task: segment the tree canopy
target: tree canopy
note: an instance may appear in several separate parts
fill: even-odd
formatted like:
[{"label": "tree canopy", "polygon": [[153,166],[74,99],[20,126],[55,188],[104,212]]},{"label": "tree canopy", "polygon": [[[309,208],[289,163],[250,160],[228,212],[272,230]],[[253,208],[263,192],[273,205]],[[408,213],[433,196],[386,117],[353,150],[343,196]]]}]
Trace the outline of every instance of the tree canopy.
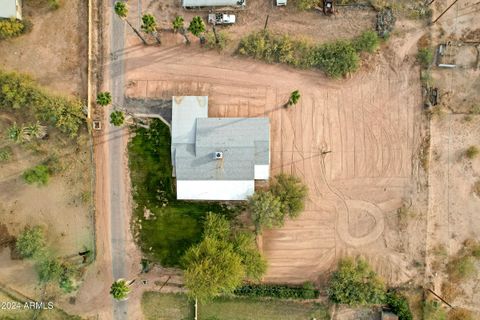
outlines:
[{"label": "tree canopy", "polygon": [[44,250],[46,244],[45,239],[44,230],[39,226],[35,226],[33,227],[29,227],[25,228],[23,232],[17,237],[16,244],[16,248],[22,257],[26,258],[30,258]]},{"label": "tree canopy", "polygon": [[299,92],[299,90],[294,90],[290,95],[288,102],[288,106],[296,105],[298,102],[301,96]]},{"label": "tree canopy", "polygon": [[47,254],[40,256],[36,263],[36,267],[40,282],[47,282],[59,280],[62,273],[62,267],[58,259]]},{"label": "tree canopy", "polygon": [[141,29],[146,33],[151,33],[149,34],[156,32],[157,23],[155,17],[151,14],[144,14],[142,17],[142,22]]},{"label": "tree canopy", "polygon": [[326,73],[329,77],[337,78],[348,74],[357,70],[359,66],[359,57],[355,49],[350,42],[339,40],[332,43],[327,43],[318,47],[315,55],[319,65]]},{"label": "tree canopy", "polygon": [[128,8],[126,3],[121,1],[116,1],[114,7],[115,12],[119,17],[124,18],[126,18],[128,14]]},{"label": "tree canopy", "polygon": [[327,291],[329,298],[332,302],[337,303],[352,305],[379,304],[384,302],[385,294],[385,285],[377,276],[375,272],[371,269],[365,260],[361,259],[356,259],[346,258],[338,262],[338,268],[331,277]]},{"label": "tree canopy", "polygon": [[96,103],[102,106],[106,106],[112,103],[112,97],[110,92],[100,92],[97,94]]},{"label": "tree canopy", "polygon": [[252,218],[255,224],[258,231],[261,231],[262,227],[272,228],[273,227],[281,227],[284,222],[284,215],[282,211],[282,204],[279,198],[269,191],[263,191],[261,190],[256,192],[251,196],[248,203]]},{"label": "tree canopy", "polygon": [[172,23],[172,25],[174,32],[176,32],[180,31],[184,29],[184,18],[180,16],[176,16]]},{"label": "tree canopy", "polygon": [[110,123],[114,125],[115,126],[122,126],[125,120],[125,116],[123,112],[121,111],[113,111],[110,116]]},{"label": "tree canopy", "polygon": [[118,281],[113,282],[111,286],[110,293],[114,299],[118,300],[122,300],[126,298],[131,290],[129,286],[126,281],[127,280],[122,279],[116,280]]},{"label": "tree canopy", "polygon": [[188,295],[192,298],[196,298],[201,301],[206,301],[222,293],[232,293],[236,288],[240,286],[245,277],[255,280],[260,279],[266,270],[266,263],[256,247],[254,239],[251,235],[241,232],[236,234],[232,233],[230,224],[225,217],[212,213],[208,213],[205,221],[203,238],[200,243],[192,247],[187,251],[182,259],[182,263],[185,269],[184,277],[186,286],[189,290]]},{"label": "tree canopy", "polygon": [[306,186],[302,182],[300,179],[292,175],[288,175],[283,173],[276,176],[274,181],[271,186],[271,190],[273,194],[279,198],[282,205],[282,211],[291,218],[296,218],[303,211],[304,207],[304,202],[307,195],[308,190]]},{"label": "tree canopy", "polygon": [[203,20],[200,16],[195,16],[190,23],[188,30],[190,32],[194,35],[198,37],[201,33],[205,32],[206,28],[205,24]]}]

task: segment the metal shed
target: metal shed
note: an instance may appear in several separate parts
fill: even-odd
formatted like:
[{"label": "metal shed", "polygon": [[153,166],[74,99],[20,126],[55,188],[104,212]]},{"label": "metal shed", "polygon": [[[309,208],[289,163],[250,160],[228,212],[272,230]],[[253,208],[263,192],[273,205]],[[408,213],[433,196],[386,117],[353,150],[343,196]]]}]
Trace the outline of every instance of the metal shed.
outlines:
[{"label": "metal shed", "polygon": [[185,8],[191,8],[212,7],[231,7],[242,8],[246,6],[246,0],[182,0],[182,6]]},{"label": "metal shed", "polygon": [[0,18],[11,18],[22,19],[22,13],[21,0],[0,0]]}]

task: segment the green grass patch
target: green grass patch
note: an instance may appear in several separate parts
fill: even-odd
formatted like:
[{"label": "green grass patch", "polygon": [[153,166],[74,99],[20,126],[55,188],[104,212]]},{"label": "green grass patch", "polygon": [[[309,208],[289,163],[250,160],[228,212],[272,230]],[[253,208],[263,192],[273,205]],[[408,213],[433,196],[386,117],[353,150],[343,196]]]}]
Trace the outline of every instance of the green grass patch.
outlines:
[{"label": "green grass patch", "polygon": [[330,319],[329,312],[325,306],[317,303],[300,303],[292,301],[264,299],[244,298],[223,297],[218,298],[211,302],[206,304],[200,304],[198,312],[200,320],[221,320],[225,319],[234,320],[249,320],[253,319],[258,320],[306,320],[310,319],[325,320]]},{"label": "green grass patch", "polygon": [[173,182],[170,149],[170,130],[161,120],[154,120],[151,124],[149,129],[137,128],[128,148],[132,184],[133,188],[133,198],[135,203],[134,214],[137,222],[134,226],[135,231],[138,235],[137,239],[144,253],[151,259],[160,263],[165,266],[177,266],[181,257],[190,246],[200,241],[203,230],[203,221],[207,212],[212,212],[228,215],[232,213],[231,209],[217,202],[204,202],[182,201],[177,200]]},{"label": "green grass patch", "polygon": [[146,320],[185,320],[194,318],[194,310],[193,303],[188,300],[187,296],[182,294],[149,292],[145,292],[142,296],[141,305],[144,316]]}]

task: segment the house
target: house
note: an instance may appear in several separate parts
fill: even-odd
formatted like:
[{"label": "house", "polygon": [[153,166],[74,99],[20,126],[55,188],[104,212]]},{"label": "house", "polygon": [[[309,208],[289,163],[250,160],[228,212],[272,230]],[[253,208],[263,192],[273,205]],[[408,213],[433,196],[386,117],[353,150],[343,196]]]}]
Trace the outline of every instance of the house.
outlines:
[{"label": "house", "polygon": [[225,7],[240,8],[244,8],[246,5],[246,0],[182,0],[182,6],[185,8],[191,8],[214,7]]},{"label": "house", "polygon": [[0,18],[11,18],[22,19],[22,15],[21,0],[0,0]]},{"label": "house", "polygon": [[270,124],[268,118],[208,118],[208,96],[175,96],[172,100],[172,138],[171,151],[173,170],[173,175],[176,179],[177,199],[196,200],[245,200],[254,193],[255,180],[268,180],[270,169]]}]

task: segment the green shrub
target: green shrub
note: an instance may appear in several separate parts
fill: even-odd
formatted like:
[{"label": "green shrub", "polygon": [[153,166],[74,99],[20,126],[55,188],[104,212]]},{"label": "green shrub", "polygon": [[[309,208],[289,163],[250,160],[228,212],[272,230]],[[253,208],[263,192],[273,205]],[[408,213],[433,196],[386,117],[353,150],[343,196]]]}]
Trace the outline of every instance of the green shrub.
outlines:
[{"label": "green shrub", "polygon": [[392,291],[387,293],[385,302],[391,309],[399,318],[399,320],[412,320],[413,316],[409,306],[408,300],[402,295],[398,293]]},{"label": "green shrub", "polygon": [[59,9],[60,7],[60,1],[58,0],[48,0],[48,4],[50,8],[50,9],[55,10]]},{"label": "green shrub", "polygon": [[282,204],[279,198],[270,191],[264,191],[260,190],[256,192],[249,199],[248,204],[252,219],[259,233],[262,229],[264,227],[270,228],[275,227],[281,227],[284,223],[285,215],[282,211]]},{"label": "green shrub", "polygon": [[379,304],[383,302],[385,297],[385,287],[383,283],[365,261],[361,259],[354,260],[350,258],[347,258],[339,261],[338,268],[331,277],[327,291],[329,298],[332,302],[351,305],[356,305]]},{"label": "green shrub", "polygon": [[39,279],[42,282],[46,282],[55,281],[59,279],[62,272],[62,268],[60,263],[57,258],[52,257],[47,254],[39,259],[36,264],[36,269],[38,273]]},{"label": "green shrub", "polygon": [[258,297],[268,297],[284,299],[315,299],[319,297],[319,292],[312,283],[306,283],[302,286],[297,286],[274,284],[250,284],[242,286],[238,288],[234,291],[234,294],[239,296]]},{"label": "green shrub", "polygon": [[297,8],[300,10],[308,10],[313,8],[318,5],[319,1],[317,0],[299,0],[297,3]]},{"label": "green shrub", "polygon": [[447,271],[450,280],[455,282],[474,277],[476,274],[476,269],[474,261],[472,257],[466,256],[461,256],[452,259],[447,265]]},{"label": "green shrub", "polygon": [[25,171],[22,175],[26,183],[31,184],[35,183],[38,185],[46,185],[48,182],[50,174],[48,167],[44,165],[38,165]]},{"label": "green shrub", "polygon": [[0,70],[0,110],[4,108],[21,109],[25,112],[31,112],[42,120],[47,121],[55,125],[59,130],[72,136],[76,135],[85,118],[83,111],[83,103],[79,100],[66,98],[49,94],[45,91],[37,86],[30,77],[22,74],[4,72]]},{"label": "green shrub", "polygon": [[297,218],[304,208],[304,202],[307,195],[307,188],[300,179],[292,175],[280,174],[275,177],[275,180],[271,187],[271,192],[280,199],[281,204],[282,208],[282,212],[287,215],[291,218]]},{"label": "green shrub", "polygon": [[335,42],[322,45],[316,49],[316,59],[319,67],[324,70],[327,75],[334,78],[338,78],[342,76],[345,76],[350,73],[355,72],[358,68],[360,59],[354,47],[347,41],[340,40]]},{"label": "green shrub", "polygon": [[25,228],[23,232],[17,237],[16,244],[16,248],[20,255],[24,258],[31,258],[35,255],[40,253],[44,250],[45,246],[45,239],[44,230],[39,226],[35,226],[30,228],[29,227]]},{"label": "green shrub", "polygon": [[433,51],[431,48],[420,48],[417,54],[417,59],[423,68],[429,68],[433,61],[433,56],[434,58]]},{"label": "green shrub", "polygon": [[[345,76],[349,73],[357,70],[359,65],[359,57],[352,43],[347,41],[338,41],[318,46],[314,46],[303,40],[296,40],[287,35],[275,35],[266,30],[253,33],[243,38],[240,42],[238,53],[245,55],[271,63],[285,63],[296,67],[307,68],[315,67],[324,70],[328,76],[335,77]],[[370,36],[367,32],[363,41],[359,42],[359,48],[361,42],[362,48],[370,49],[368,42]]]},{"label": "green shrub", "polygon": [[380,41],[377,33],[371,30],[366,30],[368,31],[365,31],[358,37],[352,41],[353,46],[357,52],[364,52],[373,53],[379,46]]},{"label": "green shrub", "polygon": [[0,17],[0,40],[2,40],[12,38],[21,35],[24,31],[25,27],[22,21],[18,20],[14,18],[6,19],[1,19]]},{"label": "green shrub", "polygon": [[440,303],[436,301],[427,301],[424,303],[423,310],[423,319],[426,320],[446,320],[447,318],[445,310],[441,307]]},{"label": "green shrub", "polygon": [[465,150],[465,156],[469,159],[473,159],[477,157],[480,151],[478,147],[476,146],[471,146]]},{"label": "green shrub", "polygon": [[223,50],[229,42],[229,38],[228,33],[222,30],[223,31],[217,31],[217,39],[215,38],[215,34],[212,32],[206,32],[205,35],[206,43],[206,47],[210,49],[214,49]]},{"label": "green shrub", "polygon": [[7,162],[11,159],[12,155],[12,150],[9,146],[0,148],[0,162],[2,163]]}]

